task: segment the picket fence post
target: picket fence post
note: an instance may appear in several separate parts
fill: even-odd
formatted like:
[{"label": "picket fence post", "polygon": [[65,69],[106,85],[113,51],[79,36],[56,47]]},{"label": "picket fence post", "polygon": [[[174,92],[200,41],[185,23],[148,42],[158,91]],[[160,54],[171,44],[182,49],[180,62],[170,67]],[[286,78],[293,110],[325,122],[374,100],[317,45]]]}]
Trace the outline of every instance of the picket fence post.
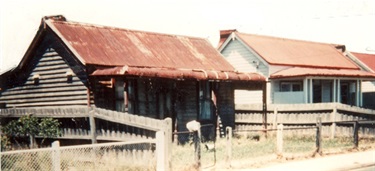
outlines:
[{"label": "picket fence post", "polygon": [[322,153],[322,132],[321,134],[322,130],[322,124],[321,117],[318,117],[317,120],[316,127],[317,125],[316,138],[316,152],[321,155]]},{"label": "picket fence post", "polygon": [[165,150],[165,148],[168,148],[165,145],[165,135],[164,131],[157,131],[156,134],[156,155],[157,160],[156,165],[157,165],[156,170],[158,171],[162,171],[166,170],[166,166],[165,164],[167,163],[166,159],[167,161]]},{"label": "picket fence post", "polygon": [[226,127],[226,133],[227,147],[227,151],[226,162],[229,168],[231,167],[232,150],[232,128],[230,127]]},{"label": "picket fence post", "polygon": [[359,143],[358,144],[359,139],[358,133],[359,131],[359,125],[358,121],[355,121],[353,125],[353,136],[354,140],[353,141],[355,150],[356,148],[357,150]]},{"label": "picket fence post", "polygon": [[284,156],[283,155],[283,124],[279,124],[277,127],[277,155],[280,157]]},{"label": "picket fence post", "polygon": [[60,148],[59,150],[60,145],[59,141],[54,141],[52,144],[52,170],[55,171],[59,171],[61,170],[60,153]]}]

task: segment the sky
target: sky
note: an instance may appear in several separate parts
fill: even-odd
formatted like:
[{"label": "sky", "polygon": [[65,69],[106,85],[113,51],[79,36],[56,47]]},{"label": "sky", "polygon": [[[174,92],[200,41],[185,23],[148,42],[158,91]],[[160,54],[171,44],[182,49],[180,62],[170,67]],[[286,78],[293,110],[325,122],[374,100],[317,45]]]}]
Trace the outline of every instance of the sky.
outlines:
[{"label": "sky", "polygon": [[35,0],[31,1],[23,0],[0,0],[0,73],[5,70],[18,65],[38,30],[42,17],[52,15],[64,15],[67,20],[122,28],[207,38],[215,48],[219,40],[219,31],[225,29],[236,29],[240,32],[319,42],[339,44],[344,44],[349,51],[375,54],[375,0],[229,0],[109,0],[92,0],[88,1],[82,0]]}]

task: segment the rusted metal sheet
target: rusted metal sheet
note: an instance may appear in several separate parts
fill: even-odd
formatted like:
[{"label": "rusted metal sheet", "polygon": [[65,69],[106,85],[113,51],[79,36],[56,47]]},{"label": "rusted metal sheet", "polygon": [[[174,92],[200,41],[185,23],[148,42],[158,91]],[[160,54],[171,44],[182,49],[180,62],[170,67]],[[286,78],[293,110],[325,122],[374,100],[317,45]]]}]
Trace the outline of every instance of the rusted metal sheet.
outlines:
[{"label": "rusted metal sheet", "polygon": [[375,79],[375,73],[372,73],[364,71],[359,70],[339,69],[334,69],[314,68],[310,68],[294,67],[292,68],[280,71],[271,75],[270,78],[280,78],[301,77],[312,76],[333,77],[340,77],[367,78],[373,80]]},{"label": "rusted metal sheet", "polygon": [[88,64],[107,66],[133,66],[165,68],[179,68],[200,69],[211,70],[234,71],[234,69],[211,45],[207,40],[200,38],[163,34],[107,27],[91,25],[65,21],[53,21],[48,23],[54,25],[50,27],[61,34],[70,46],[74,48],[77,52],[82,57],[83,63]]},{"label": "rusted metal sheet", "polygon": [[182,79],[189,78],[201,80],[244,80],[265,81],[265,78],[258,74],[252,73],[241,73],[235,72],[235,70],[207,40],[201,38],[182,36],[164,34],[131,30],[100,26],[64,21],[51,20],[46,22],[47,24],[61,39],[72,51],[83,64],[96,66],[97,68],[106,67],[105,69],[98,69],[91,74],[92,76],[107,75],[127,75],[151,77],[157,77],[177,79]]},{"label": "rusted metal sheet", "polygon": [[91,74],[93,76],[115,76],[124,75],[133,76],[150,77],[154,77],[176,79],[187,79],[208,80],[233,80],[256,81],[265,81],[264,77],[258,74],[254,73],[243,73],[231,71],[220,71],[197,69],[178,69],[156,68],[148,68],[130,67],[127,66],[123,67],[118,67],[106,68],[98,69]]}]

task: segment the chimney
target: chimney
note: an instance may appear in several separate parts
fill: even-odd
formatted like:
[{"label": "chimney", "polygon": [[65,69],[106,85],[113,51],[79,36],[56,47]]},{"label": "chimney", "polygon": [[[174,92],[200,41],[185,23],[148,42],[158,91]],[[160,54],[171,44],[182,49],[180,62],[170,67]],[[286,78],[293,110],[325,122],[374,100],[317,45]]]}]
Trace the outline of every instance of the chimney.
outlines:
[{"label": "chimney", "polygon": [[229,30],[220,30],[220,40],[218,46],[219,49],[222,45],[231,34],[231,33],[236,32],[238,31],[235,29],[231,29]]},{"label": "chimney", "polygon": [[46,16],[42,19],[45,20],[61,21],[67,21],[66,18],[62,15],[55,15],[53,16]]}]

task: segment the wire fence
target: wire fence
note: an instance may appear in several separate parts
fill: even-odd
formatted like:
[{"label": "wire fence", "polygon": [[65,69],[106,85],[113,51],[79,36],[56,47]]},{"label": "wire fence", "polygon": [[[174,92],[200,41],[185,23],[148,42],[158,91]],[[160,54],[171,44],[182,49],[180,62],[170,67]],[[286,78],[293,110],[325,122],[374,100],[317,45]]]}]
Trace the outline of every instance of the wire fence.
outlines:
[{"label": "wire fence", "polygon": [[144,141],[111,143],[109,143],[61,147],[60,148],[57,141],[53,143],[52,148],[35,149],[4,152],[1,153],[1,170],[6,171],[10,170],[27,171],[33,170],[37,171],[42,170],[156,170],[156,157],[155,146],[156,148],[155,140],[146,140]]},{"label": "wire fence", "polygon": [[[302,157],[312,157],[318,154],[336,153],[335,152],[361,148],[369,144],[373,146],[374,137],[367,138],[358,133],[362,124],[374,124],[374,121],[370,122],[362,122],[354,121],[349,124],[353,133],[351,137],[322,137],[322,130],[323,124],[318,120],[316,125],[301,126],[280,124],[276,127],[271,129],[251,129],[247,130],[241,129],[232,131],[232,127],[227,127],[225,133],[225,139],[218,136],[222,134],[216,126],[211,124],[201,125],[198,130],[193,132],[185,131],[173,133],[173,143],[169,144],[164,142],[171,140],[169,135],[160,131],[156,133],[156,139],[129,142],[109,143],[86,145],[59,147],[59,145],[54,145],[50,148],[14,151],[0,152],[1,166],[1,170],[117,170],[176,170],[180,171],[189,170],[199,170],[212,167],[221,168],[250,168],[257,164],[262,163],[279,158],[286,159],[292,159]],[[165,162],[171,164],[160,165],[158,164]],[[171,152],[170,157],[167,151]]]},{"label": "wire fence", "polygon": [[260,164],[273,161],[280,159],[287,160],[291,160],[300,158],[313,157],[317,155],[324,155],[332,153],[336,153],[345,152],[365,147],[369,144],[373,149],[375,137],[366,137],[358,133],[358,131],[364,123],[352,122],[348,125],[352,126],[352,136],[336,137],[323,136],[322,132],[324,124],[318,117],[317,123],[312,125],[285,125],[279,124],[277,127],[265,130],[260,125],[259,129],[248,129],[233,130],[229,126],[225,132],[226,138],[221,138],[213,135],[220,135],[219,130],[212,125],[202,125],[198,132],[174,132],[174,139],[175,141],[172,147],[172,170],[197,170],[210,168],[210,167],[231,169],[236,168],[247,168],[256,167]]}]

